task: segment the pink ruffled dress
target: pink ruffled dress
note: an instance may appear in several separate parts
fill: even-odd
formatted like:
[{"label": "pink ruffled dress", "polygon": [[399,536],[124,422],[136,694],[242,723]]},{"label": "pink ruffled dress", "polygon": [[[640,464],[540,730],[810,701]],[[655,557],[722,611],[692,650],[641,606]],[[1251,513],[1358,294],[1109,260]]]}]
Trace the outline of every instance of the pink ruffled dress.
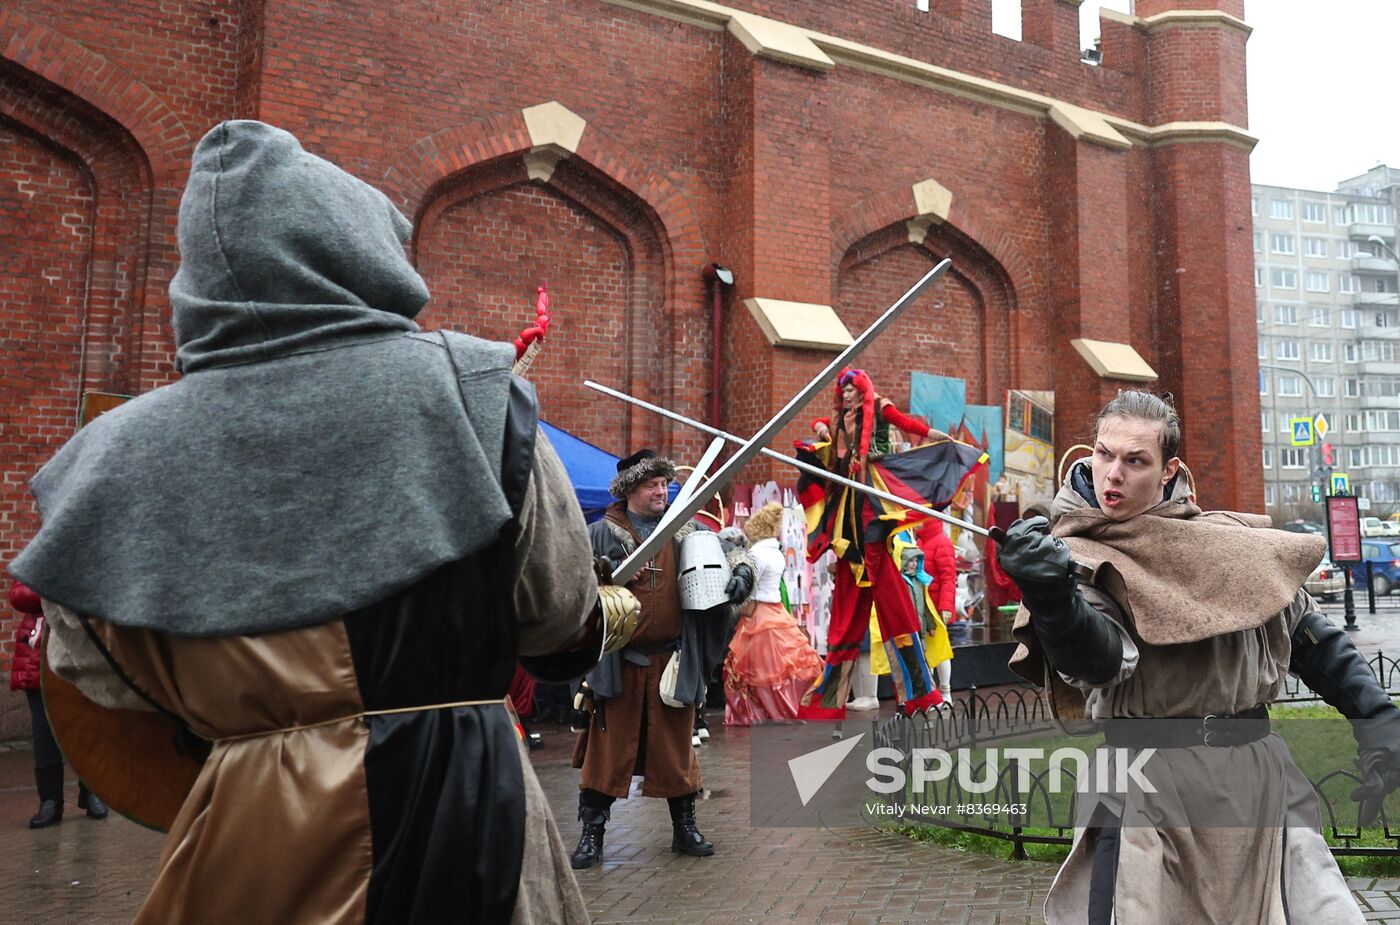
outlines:
[{"label": "pink ruffled dress", "polygon": [[754,598],[757,603],[753,612],[740,620],[724,663],[724,680],[727,703],[725,714],[725,725],[747,725],[796,722],[800,699],[822,674],[824,663],[811,645],[806,634],[782,605],[780,587],[785,561],[776,539],[765,539],[754,545],[752,552],[758,566]]}]

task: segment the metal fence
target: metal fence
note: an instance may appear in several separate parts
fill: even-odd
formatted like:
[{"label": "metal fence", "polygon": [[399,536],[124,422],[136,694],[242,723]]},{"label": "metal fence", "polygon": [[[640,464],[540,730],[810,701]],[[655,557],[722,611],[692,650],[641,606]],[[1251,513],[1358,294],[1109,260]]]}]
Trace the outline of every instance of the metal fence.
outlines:
[{"label": "metal fence", "polygon": [[[959,775],[951,774],[926,786],[919,796],[927,805],[950,807],[962,804],[1026,806],[1027,812],[982,812],[960,817],[918,817],[919,822],[1009,841],[1015,858],[1026,858],[1026,844],[1071,844],[1077,807],[1077,790],[1071,785],[1067,800],[1051,789],[1052,781],[1075,780],[1073,767],[1051,767],[1023,776],[1014,764],[997,767],[995,784],[988,792],[970,793],[962,787]],[[875,746],[892,747],[909,757],[922,747],[950,752],[1040,732],[1058,732],[1042,691],[1027,685],[984,690],[973,689],[949,707],[929,715],[896,716],[872,722]],[[1349,798],[1350,791],[1361,783],[1357,773],[1338,769],[1310,782],[1318,799],[1325,834],[1336,856],[1400,856],[1400,828],[1393,828],[1384,811],[1374,825],[1363,832],[1359,824],[1359,805]],[[1373,672],[1392,697],[1400,696],[1400,663],[1380,652],[1368,662]],[[1315,693],[1290,676],[1276,704],[1320,703]],[[985,762],[973,764],[965,775],[983,786],[990,776]],[[1040,820],[1031,832],[1024,823],[1028,820]]]}]

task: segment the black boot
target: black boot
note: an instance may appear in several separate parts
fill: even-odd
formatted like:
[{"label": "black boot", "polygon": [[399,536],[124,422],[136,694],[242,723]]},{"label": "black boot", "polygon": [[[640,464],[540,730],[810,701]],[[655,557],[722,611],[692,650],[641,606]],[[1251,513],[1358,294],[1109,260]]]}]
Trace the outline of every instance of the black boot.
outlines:
[{"label": "black boot", "polygon": [[78,808],[86,810],[87,814],[90,818],[99,820],[107,818],[108,812],[108,807],[96,794],[91,792],[80,780],[79,785],[79,794],[77,802]]},{"label": "black boot", "polygon": [[590,790],[581,790],[578,817],[583,824],[579,843],[571,858],[571,867],[576,870],[588,869],[600,863],[604,839],[605,826],[610,818],[610,809],[613,799],[602,793]]},{"label": "black boot", "polygon": [[58,823],[62,819],[63,811],[62,789],[64,772],[61,764],[35,767],[36,786],[41,803],[38,813],[29,820],[29,828],[34,829],[47,827]]},{"label": "black boot", "polygon": [[673,824],[673,834],[672,851],[696,857],[707,857],[714,854],[714,846],[698,831],[695,821],[695,793],[682,797],[668,798],[668,804]]}]

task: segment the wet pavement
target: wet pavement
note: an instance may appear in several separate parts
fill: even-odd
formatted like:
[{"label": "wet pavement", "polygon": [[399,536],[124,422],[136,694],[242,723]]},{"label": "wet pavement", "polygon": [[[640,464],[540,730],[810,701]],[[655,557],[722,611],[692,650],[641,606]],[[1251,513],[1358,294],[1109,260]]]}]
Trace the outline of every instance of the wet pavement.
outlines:
[{"label": "wet pavement", "polygon": [[[636,799],[618,802],[608,829],[603,864],[578,877],[594,922],[707,923],[939,923],[943,925],[1029,925],[1043,921],[1039,911],[1055,867],[1042,862],[1013,862],[915,842],[866,827],[785,829],[755,828],[749,824],[748,744],[765,730],[725,729],[711,710],[713,737],[701,750],[702,772],[710,795],[697,806],[698,826],[718,847],[714,858],[696,859],[671,854],[669,816],[664,801]],[[0,920],[21,923],[129,922],[139,907],[161,849],[162,836],[118,817],[92,822],[75,808],[76,783],[69,778],[65,822],[47,830],[29,831],[24,824],[37,807],[28,748],[0,747]],[[569,847],[576,838],[577,772],[568,767],[569,734],[563,727],[541,726],[547,746],[533,758]],[[1351,886],[1368,922],[1400,923],[1400,880],[1353,879]],[[1362,650],[1400,656],[1400,607],[1374,616],[1364,613],[1364,598],[1355,640]]]}]

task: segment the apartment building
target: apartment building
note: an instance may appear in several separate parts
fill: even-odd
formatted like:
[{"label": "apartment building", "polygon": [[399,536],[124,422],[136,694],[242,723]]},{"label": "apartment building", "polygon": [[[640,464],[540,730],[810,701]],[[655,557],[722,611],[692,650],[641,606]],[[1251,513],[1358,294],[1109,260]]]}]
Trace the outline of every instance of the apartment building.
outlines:
[{"label": "apartment building", "polygon": [[[1368,500],[1371,514],[1383,517],[1400,510],[1400,301],[1400,269],[1396,256],[1396,208],[1400,192],[1400,172],[1380,166],[1327,192],[1261,185],[1253,186],[1255,277],[1265,509],[1277,519],[1322,520],[1322,506],[1314,498],[1314,484],[1326,490],[1328,471],[1347,474],[1353,492]],[[1294,420],[1324,418],[1327,433],[1312,447],[1293,446]]]}]

